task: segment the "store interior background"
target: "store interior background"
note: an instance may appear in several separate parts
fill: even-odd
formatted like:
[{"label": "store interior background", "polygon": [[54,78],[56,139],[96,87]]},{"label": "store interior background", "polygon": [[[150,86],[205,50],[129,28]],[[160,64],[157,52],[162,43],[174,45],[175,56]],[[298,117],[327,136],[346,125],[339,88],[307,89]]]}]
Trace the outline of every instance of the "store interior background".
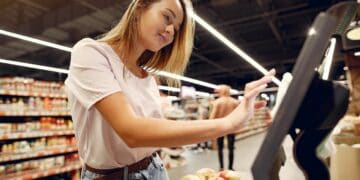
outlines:
[{"label": "store interior background", "polygon": [[[196,13],[248,54],[266,69],[276,68],[277,73],[276,77],[280,80],[285,72],[291,72],[316,15],[341,1],[339,0],[192,0]],[[118,22],[128,5],[129,0],[10,0],[0,0],[0,30],[5,30],[65,46],[71,47],[79,40],[86,37],[96,38],[106,32]],[[63,134],[41,135],[27,139],[23,137],[10,139],[0,138],[0,177],[8,175],[19,175],[23,176],[24,168],[14,164],[33,160],[62,155],[67,157],[48,161],[53,164],[49,168],[56,167],[56,161],[60,161],[59,165],[76,159],[76,149],[44,155],[22,158],[18,156],[28,154],[32,151],[17,151],[15,160],[6,159],[9,154],[16,155],[10,151],[8,145],[6,155],[2,146],[12,144],[12,152],[16,141],[31,141],[38,144],[50,142],[52,136],[60,138],[51,141],[54,146],[64,143],[72,146],[76,143],[72,134],[66,131],[72,128],[71,121],[64,108],[66,102],[57,95],[49,96],[34,97],[32,101],[40,101],[44,104],[56,103],[56,110],[43,106],[49,114],[41,115],[22,114],[6,116],[6,112],[0,116],[0,137],[19,131],[29,135],[29,130],[13,130],[4,124],[9,124],[41,121],[41,127],[37,129],[54,130],[44,124],[51,126],[55,120],[59,131],[63,130]],[[196,24],[195,45],[185,76],[214,84],[229,84],[233,89],[242,90],[247,82],[260,78],[262,74],[238,55],[231,50],[201,26]],[[268,92],[263,93],[260,97],[269,101],[268,107],[255,113],[254,120],[251,125],[237,136],[235,155],[235,169],[240,171],[246,179],[250,179],[250,168],[271,120],[267,112],[275,104],[277,84],[271,83]],[[0,33],[0,59],[36,64],[64,69],[68,69],[70,61],[70,53],[60,50],[6,36]],[[194,174],[199,169],[208,167],[218,170],[216,147],[213,147],[214,141],[209,140],[209,146],[216,149],[205,149],[192,145],[176,149],[164,149],[164,158],[167,158],[170,179],[178,179],[187,174]],[[0,63],[1,92],[5,82],[7,88],[14,88],[19,83],[33,79],[40,81],[38,87],[58,90],[61,95],[62,82],[67,78],[66,74],[25,68]],[[163,91],[164,94],[180,98],[173,102],[181,111],[169,111],[169,119],[197,119],[199,115],[199,106],[209,106],[209,98],[181,99],[179,92]],[[292,158],[292,143],[291,139],[286,138],[284,145],[288,161],[280,173],[281,179],[305,179]],[[338,55],[334,57],[333,71],[330,79],[346,83],[347,77],[344,56]],[[1,104],[10,104],[29,103],[29,97],[35,95],[16,95],[0,94]],[[71,171],[81,166],[74,166],[69,170],[63,169],[59,171],[59,175],[49,177],[64,179],[78,176],[79,171]],[[192,87],[198,91],[209,93],[213,93],[213,89],[188,82],[182,82],[183,85]],[[359,166],[354,168],[360,168],[360,162],[354,162]],[[7,164],[13,164],[8,171]],[[44,81],[57,83],[42,83]],[[59,99],[55,103],[52,99]],[[20,142],[15,145],[21,147]],[[358,153],[355,158],[360,158]],[[225,150],[225,160],[227,155]]]}]

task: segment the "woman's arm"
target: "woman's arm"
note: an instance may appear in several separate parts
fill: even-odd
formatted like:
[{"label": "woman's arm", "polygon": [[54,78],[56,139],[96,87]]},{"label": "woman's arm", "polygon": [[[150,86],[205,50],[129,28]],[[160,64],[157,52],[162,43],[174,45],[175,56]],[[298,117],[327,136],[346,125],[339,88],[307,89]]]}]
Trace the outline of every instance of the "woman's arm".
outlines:
[{"label": "woman's arm", "polygon": [[195,143],[217,137],[218,136],[226,134],[232,128],[230,123],[226,123],[223,120],[215,121],[200,120],[196,121],[172,121],[164,119],[151,118],[147,117],[140,117],[135,114],[127,101],[125,96],[119,92],[106,97],[95,104],[96,107],[110,124],[120,137],[126,142],[129,147],[142,147],[146,146],[151,147],[167,147],[176,146]]},{"label": "woman's arm", "polygon": [[110,95],[99,101],[95,105],[96,107],[117,133],[127,144],[130,147],[165,147],[185,145],[204,141],[231,133],[242,127],[252,116],[254,111],[254,107],[259,107],[265,105],[264,103],[255,103],[256,96],[265,88],[267,83],[271,82],[271,78],[275,73],[275,71],[271,71],[270,73],[259,80],[251,82],[246,85],[244,98],[235,110],[226,117],[215,120],[181,121],[171,121],[163,119],[159,119],[146,117],[140,117],[135,114],[123,94],[119,92]]}]

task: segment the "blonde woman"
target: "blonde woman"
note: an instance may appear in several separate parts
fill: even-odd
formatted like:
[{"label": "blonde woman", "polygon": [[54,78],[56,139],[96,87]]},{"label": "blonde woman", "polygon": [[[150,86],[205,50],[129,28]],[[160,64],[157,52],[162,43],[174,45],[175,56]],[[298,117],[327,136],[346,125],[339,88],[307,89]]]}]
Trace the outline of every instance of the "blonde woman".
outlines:
[{"label": "blonde woman", "polygon": [[[254,107],[264,106],[264,102],[255,103],[254,99],[257,95],[270,81],[275,72],[273,71],[261,79],[247,84],[245,89],[246,93],[244,101],[230,115],[215,121],[170,121],[161,118],[159,94],[155,80],[149,72],[162,70],[178,74],[183,73],[191,53],[194,33],[193,22],[190,16],[192,7],[190,0],[133,0],[118,24],[99,40],[95,40],[87,38],[80,41],[75,45],[71,56],[70,73],[65,83],[69,100],[76,135],[78,142],[79,153],[85,164],[83,168],[81,178],[86,179],[148,179],[161,180],[168,179],[167,173],[161,161],[155,152],[159,147],[169,147],[195,143],[225,135],[235,131],[243,126],[252,115]],[[168,80],[172,84],[177,84],[172,80]]]}]

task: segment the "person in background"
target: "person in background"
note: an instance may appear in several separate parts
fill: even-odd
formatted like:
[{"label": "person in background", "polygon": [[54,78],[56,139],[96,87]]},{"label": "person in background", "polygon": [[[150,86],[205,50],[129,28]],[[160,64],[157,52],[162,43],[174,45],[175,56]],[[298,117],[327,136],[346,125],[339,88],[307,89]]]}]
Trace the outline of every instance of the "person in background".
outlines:
[{"label": "person in background", "polygon": [[[72,49],[69,73],[65,82],[65,86],[68,99],[78,145],[78,152],[84,163],[80,179],[144,179],[167,180],[168,176],[165,168],[160,158],[155,152],[161,147],[170,147],[179,146],[201,142],[235,132],[244,126],[253,114],[254,108],[264,106],[266,102],[255,102],[256,97],[266,86],[275,74],[274,69],[261,79],[248,83],[245,89],[245,98],[236,109],[224,117],[213,120],[185,121],[171,121],[161,117],[160,94],[152,72],[161,71],[178,74],[183,74],[193,49],[194,22],[191,16],[192,8],[190,0],[133,0],[117,25],[102,37],[96,40],[88,38],[80,40]],[[169,79],[170,85],[177,84],[175,80]]]},{"label": "person in background", "polygon": [[[219,85],[215,90],[215,91],[219,96],[219,98],[213,101],[212,106],[212,110],[210,115],[210,119],[222,118],[225,117],[230,114],[233,110],[237,108],[239,104],[239,101],[235,99],[230,96],[230,87],[226,85]],[[226,135],[227,139],[227,143],[229,155],[229,160],[228,169],[233,171],[234,151],[235,133],[230,133]],[[222,137],[217,138],[217,145],[219,162],[220,166],[220,170],[223,170],[224,168],[223,150],[224,144],[224,136],[220,136]]]}]

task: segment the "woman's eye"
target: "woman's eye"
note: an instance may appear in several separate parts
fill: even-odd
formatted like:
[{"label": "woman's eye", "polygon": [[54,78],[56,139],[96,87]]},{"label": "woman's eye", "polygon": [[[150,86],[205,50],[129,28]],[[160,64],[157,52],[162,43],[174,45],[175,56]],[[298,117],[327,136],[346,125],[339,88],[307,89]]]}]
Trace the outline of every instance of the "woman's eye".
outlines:
[{"label": "woman's eye", "polygon": [[170,16],[166,15],[164,15],[164,18],[167,24],[168,23],[170,22]]}]

